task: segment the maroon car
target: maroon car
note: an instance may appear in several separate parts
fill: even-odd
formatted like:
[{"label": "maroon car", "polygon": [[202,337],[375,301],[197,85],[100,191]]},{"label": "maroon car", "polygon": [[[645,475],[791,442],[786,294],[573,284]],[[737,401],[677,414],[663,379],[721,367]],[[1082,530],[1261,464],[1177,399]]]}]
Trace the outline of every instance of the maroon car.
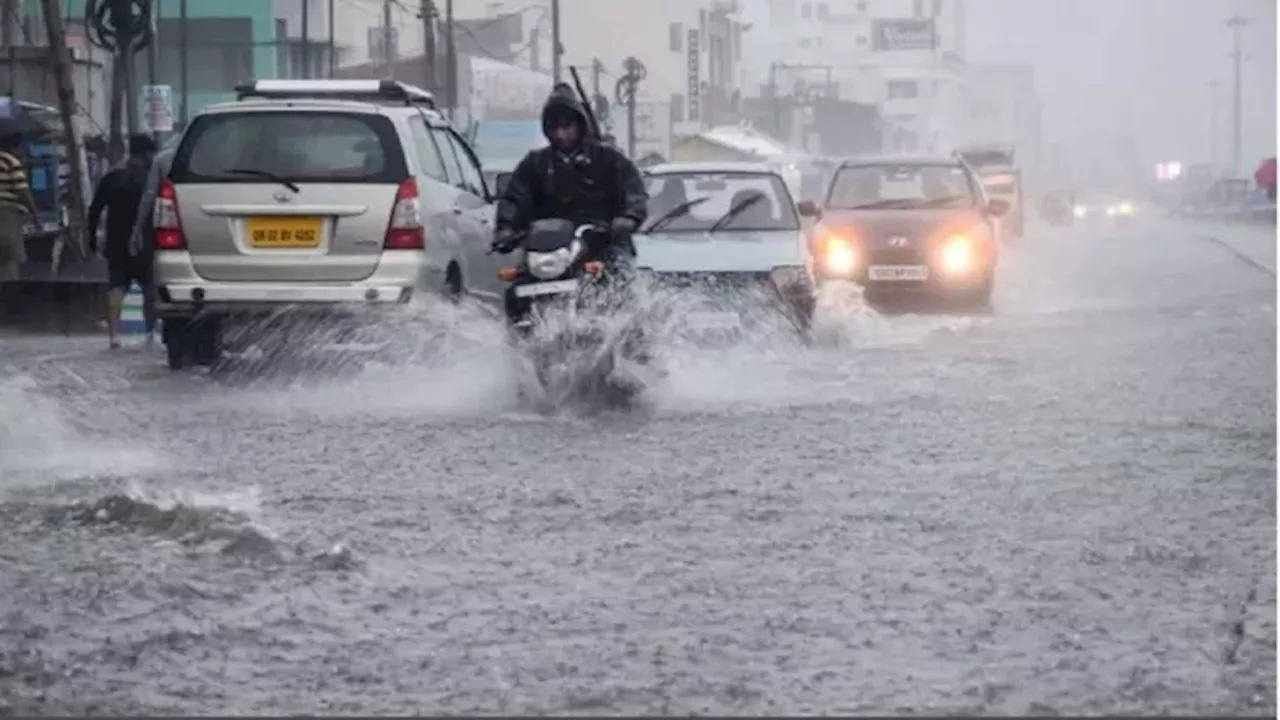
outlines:
[{"label": "maroon car", "polygon": [[978,178],[962,160],[952,157],[885,156],[860,158],[844,161],[832,176],[821,211],[822,220],[813,246],[815,271],[819,279],[852,281],[863,285],[870,294],[922,293],[941,297],[967,307],[984,308],[990,305],[998,259],[996,219],[1010,209],[1006,201],[989,199]]}]

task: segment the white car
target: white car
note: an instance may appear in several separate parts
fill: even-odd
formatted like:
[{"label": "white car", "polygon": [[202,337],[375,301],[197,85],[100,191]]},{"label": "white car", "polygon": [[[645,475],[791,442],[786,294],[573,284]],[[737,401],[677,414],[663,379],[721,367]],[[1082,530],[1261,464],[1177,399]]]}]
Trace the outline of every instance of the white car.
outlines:
[{"label": "white car", "polygon": [[397,82],[372,80],[273,80],[237,87],[238,101],[207,106],[194,117],[180,139],[168,177],[160,185],[154,211],[155,242],[154,283],[171,368],[216,358],[224,323],[248,316],[272,316],[285,307],[331,315],[355,308],[389,308],[405,302],[424,289],[456,296],[470,292],[499,298],[498,261],[488,254],[493,222],[493,200],[471,147],[436,109],[430,93]]},{"label": "white car", "polygon": [[771,298],[802,332],[809,327],[816,302],[812,262],[800,215],[815,215],[817,208],[808,203],[796,204],[781,173],[767,165],[755,163],[695,162],[661,164],[644,173],[650,197],[648,221],[636,236],[637,266],[659,287],[694,289],[701,298],[681,314],[689,330],[735,329],[746,319],[741,312],[744,292]]}]

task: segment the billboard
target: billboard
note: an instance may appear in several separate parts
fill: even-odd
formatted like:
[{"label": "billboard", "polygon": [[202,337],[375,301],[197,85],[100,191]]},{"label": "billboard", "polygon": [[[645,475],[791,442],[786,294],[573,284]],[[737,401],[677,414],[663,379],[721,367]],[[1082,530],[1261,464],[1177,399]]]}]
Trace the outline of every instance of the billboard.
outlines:
[{"label": "billboard", "polygon": [[872,24],[872,50],[880,52],[932,50],[937,46],[936,28],[933,18],[914,18],[910,19],[884,19],[874,20]]}]

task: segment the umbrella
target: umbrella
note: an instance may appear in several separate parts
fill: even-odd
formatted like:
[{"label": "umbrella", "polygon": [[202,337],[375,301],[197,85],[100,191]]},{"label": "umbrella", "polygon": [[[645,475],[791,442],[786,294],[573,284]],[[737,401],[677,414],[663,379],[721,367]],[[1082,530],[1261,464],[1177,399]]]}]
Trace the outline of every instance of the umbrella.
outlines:
[{"label": "umbrella", "polygon": [[1267,189],[1272,189],[1276,187],[1277,175],[1277,157],[1271,157],[1264,160],[1257,169],[1254,175],[1255,182],[1260,188]]},{"label": "umbrella", "polygon": [[38,120],[20,103],[8,97],[0,97],[0,136],[17,135],[44,134],[53,129]]}]

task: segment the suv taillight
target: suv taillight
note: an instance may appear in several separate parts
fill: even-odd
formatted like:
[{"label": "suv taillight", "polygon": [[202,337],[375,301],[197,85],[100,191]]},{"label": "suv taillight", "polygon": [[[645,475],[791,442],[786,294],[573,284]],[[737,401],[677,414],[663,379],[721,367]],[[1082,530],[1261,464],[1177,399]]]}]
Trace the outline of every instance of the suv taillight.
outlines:
[{"label": "suv taillight", "polygon": [[384,242],[384,248],[390,250],[425,250],[425,231],[423,223],[418,187],[415,179],[410,178],[403,181],[398,189],[389,227]]},{"label": "suv taillight", "polygon": [[153,224],[155,248],[159,251],[179,251],[188,249],[182,229],[177,207],[176,189],[170,180],[163,180],[159,187],[153,211]]}]

